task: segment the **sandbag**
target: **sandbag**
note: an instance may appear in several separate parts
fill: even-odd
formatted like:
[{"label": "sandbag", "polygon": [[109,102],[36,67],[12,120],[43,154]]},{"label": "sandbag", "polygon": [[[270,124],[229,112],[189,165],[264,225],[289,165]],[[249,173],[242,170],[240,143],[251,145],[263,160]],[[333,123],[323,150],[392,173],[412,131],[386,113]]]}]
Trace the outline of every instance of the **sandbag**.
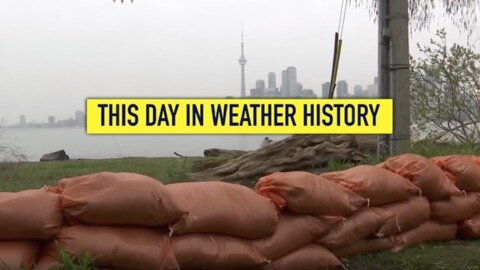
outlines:
[{"label": "sandbag", "polygon": [[342,220],[342,217],[326,216],[321,216],[317,217],[305,215],[298,215],[287,213],[281,213],[274,234],[271,236],[266,238],[253,241],[254,247],[265,257],[269,260],[275,260],[306,245],[323,236],[336,224]]},{"label": "sandbag", "polygon": [[451,224],[445,225],[439,224],[433,221],[427,221],[418,227],[414,229],[394,237],[394,242],[392,250],[396,252],[402,249],[409,247],[415,246],[423,243],[432,242],[436,242],[449,241],[455,239],[456,236],[457,226],[456,224]]},{"label": "sandbag", "polygon": [[0,269],[32,269],[35,263],[36,256],[38,256],[41,247],[40,243],[32,241],[0,241]]},{"label": "sandbag", "polygon": [[261,196],[248,187],[235,184],[213,181],[215,182],[198,182],[171,184],[166,186],[182,208],[187,214],[182,217],[179,221],[169,226],[172,232],[178,235],[190,233],[202,233],[223,234],[246,238],[261,238],[269,236],[273,234],[278,216],[275,206],[266,198]]},{"label": "sandbag", "polygon": [[342,171],[330,172],[322,174],[322,176],[329,180],[339,184],[349,189],[365,198],[369,199],[371,206],[380,206],[405,200],[412,196],[419,195],[421,190],[408,180],[408,179],[377,166],[365,165],[361,165]]},{"label": "sandbag", "polygon": [[362,254],[369,253],[373,253],[387,250],[391,249],[393,244],[391,238],[382,238],[378,239],[365,239],[358,241],[353,244],[332,252],[338,258],[343,258]]},{"label": "sandbag", "polygon": [[179,208],[165,187],[159,182],[152,178],[138,174],[130,173],[118,173],[105,172],[76,177],[63,179],[57,185],[62,197],[62,210],[72,223],[76,223],[76,221],[94,225],[133,225],[154,226],[165,225],[177,221],[184,213]]},{"label": "sandbag", "polygon": [[294,172],[277,172],[263,177],[256,183],[255,190],[260,194],[271,199],[280,209],[285,207],[297,214],[312,215],[348,216],[361,207],[367,204],[367,200],[357,194],[342,186],[327,180],[321,176],[316,175],[306,172],[296,171]]},{"label": "sandbag", "polygon": [[453,196],[448,200],[437,201],[431,203],[431,219],[440,221],[446,223],[453,223],[467,218],[471,216],[480,211],[480,193],[468,193],[465,195]]},{"label": "sandbag", "polygon": [[58,258],[57,250],[62,249],[73,256],[77,256],[81,254],[90,253],[95,259],[95,265],[101,268],[126,269],[178,269],[179,266],[171,249],[171,242],[167,234],[153,229],[134,227],[100,227],[77,225],[78,226],[67,227],[61,230],[55,245],[48,250],[47,255]]},{"label": "sandbag", "polygon": [[471,239],[473,239],[480,238],[480,214],[477,214],[473,216],[461,221],[458,225],[458,229],[457,233],[460,238]]},{"label": "sandbag", "polygon": [[61,269],[62,265],[62,263],[57,258],[47,254],[44,254],[38,259],[35,265],[35,270],[44,270]]},{"label": "sandbag", "polygon": [[364,207],[356,212],[345,221],[338,224],[334,227],[331,230],[328,234],[317,241],[318,243],[332,251],[339,249],[352,244],[378,231],[380,227],[384,225],[388,220],[394,218],[394,213],[385,210],[381,208],[373,207]]},{"label": "sandbag", "polygon": [[382,208],[386,210],[395,214],[394,218],[390,219],[381,227],[377,233],[377,236],[386,237],[413,229],[419,226],[428,220],[431,212],[430,208],[430,204],[428,200],[424,197],[413,197],[406,201],[388,205]]},{"label": "sandbag", "polygon": [[14,240],[29,239],[44,240],[54,238],[58,233],[63,222],[63,218],[60,209],[60,196],[43,190],[27,190],[15,193],[1,192],[0,195],[0,239],[5,240]]},{"label": "sandbag", "polygon": [[475,162],[470,156],[455,155],[449,156],[444,156],[432,158],[432,161],[436,163],[446,174],[455,184],[460,190],[464,190],[468,192],[480,192],[480,165]]},{"label": "sandbag", "polygon": [[244,269],[253,267],[261,264],[267,262],[267,259],[261,256],[259,252],[255,249],[250,241],[230,236],[201,234],[192,234],[173,237],[172,244],[172,248],[179,263],[181,269]]},{"label": "sandbag", "polygon": [[451,196],[460,195],[461,191],[455,186],[454,182],[450,180],[444,172],[432,161],[419,155],[411,154],[406,154],[398,156],[392,157],[388,159],[383,163],[378,165],[408,179],[422,190],[422,195],[426,197],[430,200],[440,200]]},{"label": "sandbag", "polygon": [[266,265],[260,269],[267,270],[290,270],[294,269],[311,270],[316,270],[329,269],[343,266],[342,263],[328,250],[321,246],[317,244],[313,243],[308,245],[293,252],[281,258]]}]

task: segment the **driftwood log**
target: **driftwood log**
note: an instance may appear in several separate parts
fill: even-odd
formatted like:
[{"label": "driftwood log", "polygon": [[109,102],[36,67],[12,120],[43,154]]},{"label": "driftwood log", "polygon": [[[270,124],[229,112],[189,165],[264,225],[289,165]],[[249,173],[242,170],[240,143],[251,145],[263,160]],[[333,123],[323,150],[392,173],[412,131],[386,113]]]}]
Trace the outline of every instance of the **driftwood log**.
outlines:
[{"label": "driftwood log", "polygon": [[311,170],[312,168],[325,167],[329,161],[343,161],[357,163],[362,161],[365,157],[365,153],[370,152],[375,152],[376,148],[376,136],[325,135],[294,135],[280,141],[275,142],[263,148],[235,157],[202,161],[204,164],[195,164],[194,169],[195,173],[190,174],[190,179],[195,180],[218,179],[225,181],[236,182],[246,182],[258,179],[260,177],[275,172],[282,171],[305,170]]},{"label": "driftwood log", "polygon": [[224,155],[232,157],[239,156],[248,153],[248,151],[238,150],[234,150],[215,148],[210,148],[212,149],[208,149],[204,150],[204,156],[207,157],[215,157],[219,156]]}]

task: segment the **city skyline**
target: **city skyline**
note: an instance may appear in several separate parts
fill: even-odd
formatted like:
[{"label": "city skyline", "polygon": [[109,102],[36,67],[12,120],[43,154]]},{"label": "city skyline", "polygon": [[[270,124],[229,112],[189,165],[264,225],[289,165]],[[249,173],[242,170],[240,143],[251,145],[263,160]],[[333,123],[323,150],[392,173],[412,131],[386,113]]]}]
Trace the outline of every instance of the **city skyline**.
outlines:
[{"label": "city skyline", "polygon": [[[312,88],[319,97],[322,84],[330,79],[333,51],[333,40],[341,4],[334,0],[317,1],[307,0],[298,2],[282,0],[248,1],[206,1],[172,0],[158,1],[150,0],[138,1],[133,5],[112,5],[110,1],[42,1],[25,3],[14,0],[4,0],[0,15],[2,43],[0,68],[2,99],[0,103],[0,118],[9,124],[17,123],[19,114],[25,114],[33,121],[45,121],[51,114],[60,119],[68,118],[72,108],[83,108],[86,97],[210,97],[239,96],[240,67],[237,61],[239,57],[239,29],[245,25],[245,52],[249,62],[246,66],[246,93],[253,86],[257,78],[262,78],[270,71],[275,71],[279,86],[283,67],[294,66],[299,70],[299,79],[306,88]],[[366,8],[349,6],[344,31],[338,78],[366,88],[377,71],[378,26]],[[445,27],[451,41],[462,43],[467,42],[451,23],[440,20],[432,23],[432,29],[412,32],[410,38],[411,44],[427,44],[436,28]],[[421,56],[415,46],[411,46],[412,58]]]},{"label": "city skyline", "polygon": [[[73,127],[77,126],[81,127],[85,126],[85,122],[86,118],[85,112],[80,110],[76,110],[73,115],[66,119],[57,120],[57,118],[53,115],[48,116],[45,122],[29,121],[27,115],[24,114],[19,116],[19,121],[15,124],[9,125],[6,127],[17,128],[22,128],[53,127]],[[2,126],[0,122],[0,127]]]}]

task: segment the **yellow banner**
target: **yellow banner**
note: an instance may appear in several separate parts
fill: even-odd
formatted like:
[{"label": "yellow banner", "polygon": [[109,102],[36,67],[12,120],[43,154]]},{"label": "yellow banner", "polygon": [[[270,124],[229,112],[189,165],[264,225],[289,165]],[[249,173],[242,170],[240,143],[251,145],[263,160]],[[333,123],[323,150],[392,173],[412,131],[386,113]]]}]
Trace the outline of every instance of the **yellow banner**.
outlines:
[{"label": "yellow banner", "polygon": [[391,99],[244,99],[188,99],[166,98],[144,99],[136,98],[132,99],[120,98],[111,99],[103,98],[90,98],[86,100],[87,120],[86,126],[88,134],[391,134],[393,129],[393,107]]}]

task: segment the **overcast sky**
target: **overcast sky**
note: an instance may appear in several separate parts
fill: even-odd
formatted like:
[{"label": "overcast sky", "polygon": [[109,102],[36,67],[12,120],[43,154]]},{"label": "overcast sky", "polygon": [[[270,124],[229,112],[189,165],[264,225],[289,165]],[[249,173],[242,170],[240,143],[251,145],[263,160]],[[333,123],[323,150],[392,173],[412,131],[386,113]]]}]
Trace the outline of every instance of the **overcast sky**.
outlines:
[{"label": "overcast sky", "polygon": [[[265,79],[268,72],[277,72],[277,82],[280,82],[281,71],[289,66],[297,67],[299,80],[307,88],[312,88],[320,95],[322,83],[329,80],[333,50],[333,36],[337,29],[341,0],[137,0],[133,3],[113,4],[111,0],[2,0],[0,11],[0,117],[10,124],[17,123],[20,114],[27,115],[27,121],[45,121],[50,114],[60,119],[72,116],[75,110],[83,109],[85,97],[188,97],[239,96],[240,72],[238,61],[240,54],[240,31],[242,23],[245,28],[247,89],[253,88],[256,79]],[[364,8],[348,8],[343,37],[344,43],[338,78],[347,80],[352,93],[355,83],[365,87],[372,82],[377,70],[377,26]],[[413,33],[411,37],[411,50],[415,54],[415,43],[428,41],[438,27],[446,26],[452,40],[465,41],[447,22],[441,21],[434,24],[430,30]]]}]

